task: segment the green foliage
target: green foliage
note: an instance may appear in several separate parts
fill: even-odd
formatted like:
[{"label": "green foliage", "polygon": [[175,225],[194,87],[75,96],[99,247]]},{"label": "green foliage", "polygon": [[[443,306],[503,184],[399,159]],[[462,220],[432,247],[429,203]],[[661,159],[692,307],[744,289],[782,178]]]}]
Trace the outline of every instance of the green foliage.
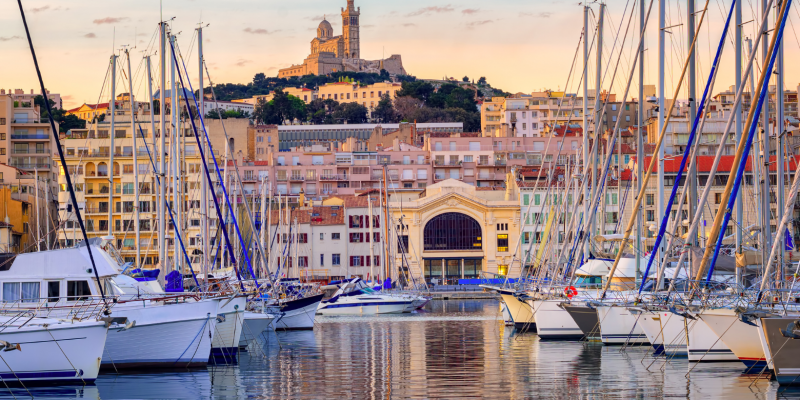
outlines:
[{"label": "green foliage", "polygon": [[434,92],[435,88],[430,83],[422,81],[414,81],[412,82],[404,82],[401,89],[396,93],[397,97],[403,97],[407,96],[415,98],[424,102],[426,102],[429,98]]},{"label": "green foliage", "polygon": [[220,110],[213,109],[206,113],[205,118],[208,119],[217,119],[240,118],[249,118],[252,116],[249,112],[237,110],[230,110],[219,112]]},{"label": "green foliage", "polygon": [[464,76],[462,79],[463,82],[469,83],[470,81],[471,80],[467,77],[469,76]]},{"label": "green foliage", "polygon": [[[275,77],[267,77],[263,72],[255,75],[252,82],[245,84],[235,84],[227,83],[214,85],[214,91],[218,101],[229,101],[233,99],[248,98],[258,95],[265,95],[280,88],[303,87],[314,89],[327,83],[338,82],[343,79],[359,83],[363,85],[368,85],[389,80],[391,75],[383,69],[380,74],[359,72],[337,72],[326,75],[308,75],[300,77],[279,78]],[[412,76],[398,76],[395,78],[402,82],[413,81],[417,79]],[[204,94],[211,94],[211,87],[205,87]]]},{"label": "green foliage", "polygon": [[395,110],[391,99],[388,93],[385,93],[381,98],[377,105],[372,112],[372,119],[377,122],[386,123],[393,123],[397,122],[397,114]]},{"label": "green foliage", "polygon": [[[74,115],[67,115],[64,109],[55,108],[55,103],[52,99],[48,99],[52,112],[54,121],[58,123],[60,132],[64,133],[72,129],[84,129],[86,126],[86,121]],[[49,120],[47,106],[44,99],[41,95],[34,96],[34,104],[39,106],[42,121]]]},{"label": "green foliage", "polygon": [[402,121],[423,123],[428,122],[463,122],[464,132],[480,132],[480,115],[475,97],[475,91],[455,84],[448,83],[442,84],[435,92],[433,85],[426,82],[416,82],[404,83],[402,89],[398,91],[394,106],[397,112],[397,118]]},{"label": "green foliage", "polygon": [[339,123],[358,124],[367,122],[368,111],[366,107],[358,103],[352,102],[339,104],[332,114],[335,123]]},{"label": "green foliage", "polygon": [[485,85],[487,84],[486,79],[485,77],[480,77],[477,83],[479,84],[477,85]]},{"label": "green foliage", "polygon": [[296,119],[302,122],[306,120],[306,104],[300,99],[286,93],[281,89],[275,90],[273,99],[268,102],[262,100],[256,105],[253,116],[259,124],[280,124],[291,123]]}]

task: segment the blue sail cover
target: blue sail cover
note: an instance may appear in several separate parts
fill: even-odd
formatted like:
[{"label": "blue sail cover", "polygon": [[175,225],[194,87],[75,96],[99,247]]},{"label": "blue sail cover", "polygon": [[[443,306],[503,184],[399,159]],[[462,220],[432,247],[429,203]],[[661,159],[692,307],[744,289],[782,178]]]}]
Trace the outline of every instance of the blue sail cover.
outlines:
[{"label": "blue sail cover", "polygon": [[391,289],[392,287],[392,283],[391,278],[388,278],[384,281],[383,285],[383,289]]},{"label": "blue sail cover", "polygon": [[165,276],[166,283],[165,286],[165,292],[184,292],[183,285],[183,276],[177,271],[172,271]]}]

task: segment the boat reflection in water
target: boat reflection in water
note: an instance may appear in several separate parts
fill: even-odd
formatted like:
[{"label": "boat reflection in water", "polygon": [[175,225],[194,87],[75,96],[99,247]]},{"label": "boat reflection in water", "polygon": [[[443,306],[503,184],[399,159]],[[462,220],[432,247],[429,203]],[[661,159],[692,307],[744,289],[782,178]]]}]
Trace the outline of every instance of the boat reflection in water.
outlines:
[{"label": "boat reflection in water", "polygon": [[96,388],[87,388],[79,395],[74,388],[59,389],[41,396],[55,398],[232,398],[255,397],[272,399],[367,398],[624,398],[657,398],[670,397],[706,400],[712,398],[741,399],[769,399],[778,397],[778,384],[761,378],[751,387],[752,376],[742,375],[744,364],[708,362],[686,374],[694,364],[685,359],[652,357],[649,345],[606,346],[601,343],[540,341],[535,332],[522,333],[505,325],[497,301],[479,300],[431,301],[426,312],[380,316],[319,317],[318,327],[312,331],[269,331],[240,356],[239,365],[210,366],[206,369],[179,372],[100,374]]}]

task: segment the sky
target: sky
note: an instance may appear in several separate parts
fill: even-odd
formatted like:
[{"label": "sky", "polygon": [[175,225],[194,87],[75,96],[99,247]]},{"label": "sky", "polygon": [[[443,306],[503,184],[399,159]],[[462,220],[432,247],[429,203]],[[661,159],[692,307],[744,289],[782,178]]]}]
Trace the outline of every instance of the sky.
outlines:
[{"label": "sky", "polygon": [[[224,0],[163,0],[163,14],[157,0],[22,0],[47,89],[61,94],[66,108],[108,100],[108,88],[103,86],[111,54],[135,46],[130,52],[135,95],[145,94],[143,55],[155,53],[152,45],[160,18],[171,19],[191,77],[197,76],[195,27],[204,23],[204,55],[213,83],[248,83],[257,72],[276,77],[278,68],[301,63],[308,54],[319,23],[325,15],[338,35],[341,31],[341,7],[346,7],[346,0]],[[580,57],[570,80],[570,71],[583,28],[583,7],[578,1],[527,0],[461,1],[423,0],[388,1],[356,0],[356,6],[361,8],[361,55],[368,60],[400,53],[406,71],[420,78],[467,77],[474,79],[484,76],[491,85],[511,93],[563,88],[580,93],[577,84],[582,69]],[[16,1],[5,1],[0,4],[0,88],[30,90],[38,84]],[[608,1],[604,38],[604,88],[608,89],[622,46],[623,50],[612,92],[623,94],[635,43],[633,33],[638,31],[638,7],[623,48],[621,34],[614,43],[617,30],[625,32],[633,0]],[[666,1],[665,26],[676,25],[667,36],[665,51],[667,56],[665,93],[671,98],[687,50],[685,1]],[[698,42],[698,90],[701,94],[731,0],[710,0],[706,23],[700,30]],[[786,60],[785,87],[795,90],[800,79],[800,70],[788,67],[800,60],[800,41],[794,26],[800,27],[800,12],[796,8],[786,29]],[[656,36],[658,1],[654,3],[645,41],[646,84],[656,84],[658,45]],[[733,84],[733,48],[729,39],[724,51],[715,93]],[[117,93],[127,92],[127,73],[119,72]],[[744,22],[753,19],[752,2],[744,4]],[[594,88],[594,54],[591,55],[589,87]],[[593,3],[591,21],[593,26],[600,6]],[[745,24],[745,34],[753,34],[756,23]],[[124,70],[126,60],[124,56],[118,59]],[[635,98],[637,81],[631,93]],[[697,0],[698,11],[704,2]]]}]

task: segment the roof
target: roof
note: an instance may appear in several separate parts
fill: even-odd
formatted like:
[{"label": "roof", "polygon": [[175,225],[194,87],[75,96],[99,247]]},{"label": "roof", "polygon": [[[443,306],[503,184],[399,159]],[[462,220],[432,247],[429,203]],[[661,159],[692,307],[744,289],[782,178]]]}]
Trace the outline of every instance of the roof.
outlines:
[{"label": "roof", "polygon": [[[698,172],[710,172],[715,156],[697,156],[697,168]],[[665,157],[664,166],[666,173],[677,173],[682,157],[683,156]],[[718,172],[725,172],[730,173],[733,167],[734,155],[722,155],[718,167]],[[790,156],[787,172],[796,170],[800,156]],[[777,171],[776,156],[770,156],[770,171]],[[752,158],[748,158],[744,171],[752,172]],[[646,156],[644,166],[649,166],[652,159],[652,156]],[[657,162],[653,172],[657,172],[658,168]],[[684,171],[688,171],[688,162],[684,169]]]},{"label": "roof", "polygon": [[[339,209],[335,209],[330,206],[315,206],[310,209],[296,209],[291,212],[292,223],[294,222],[294,218],[297,218],[298,224],[308,224],[316,226],[333,225],[344,225],[344,210]],[[277,225],[280,218],[279,217],[278,210],[272,210],[271,225]]]},{"label": "roof", "polygon": [[91,104],[85,103],[81,106],[65,111],[69,113],[71,112],[75,112],[79,110],[85,106],[93,110],[100,108],[108,108],[108,102],[103,103]]}]

